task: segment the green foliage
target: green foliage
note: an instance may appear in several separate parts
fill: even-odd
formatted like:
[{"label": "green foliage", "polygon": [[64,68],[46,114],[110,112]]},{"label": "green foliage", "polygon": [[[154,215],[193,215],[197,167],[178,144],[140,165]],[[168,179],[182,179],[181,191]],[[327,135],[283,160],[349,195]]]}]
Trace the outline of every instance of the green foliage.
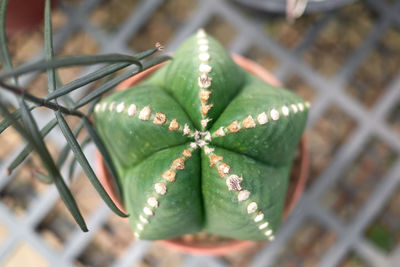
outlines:
[{"label": "green foliage", "polygon": [[[92,184],[109,207],[119,216],[124,217],[128,216],[118,209],[106,192],[98,180],[82,150],[88,143],[93,142],[105,159],[109,159],[109,155],[91,122],[91,117],[95,105],[103,94],[111,90],[120,82],[154,65],[169,59],[169,57],[157,57],[146,60],[160,49],[155,48],[132,55],[117,54],[93,55],[77,55],[62,57],[55,57],[53,48],[50,1],[46,0],[44,15],[44,60],[13,67],[7,44],[7,37],[5,31],[5,20],[8,2],[5,0],[0,3],[0,59],[4,70],[0,74],[0,89],[6,90],[15,94],[18,100],[19,106],[13,113],[9,112],[10,104],[0,97],[0,113],[4,118],[0,123],[0,134],[12,125],[25,140],[27,144],[11,163],[7,169],[10,173],[14,170],[34,151],[39,157],[47,173],[36,172],[36,177],[46,183],[54,183],[60,194],[61,198],[79,226],[84,231],[88,230],[84,220],[74,199],[60,172],[60,170],[66,162],[70,151],[74,152],[74,158],[70,164],[70,179],[78,162]],[[31,94],[27,88],[23,88],[18,85],[18,77],[31,72],[46,72],[48,90],[49,94],[44,99]],[[60,81],[57,72],[58,68],[83,65],[100,65],[99,69],[95,71],[64,85]],[[60,128],[67,143],[55,162],[48,150],[44,139],[56,126]],[[43,106],[54,111],[54,116],[42,129],[38,128],[36,120],[31,112],[39,106]],[[68,94],[105,77],[106,81],[90,93],[85,95],[76,104]],[[67,122],[65,116],[75,116],[81,119],[81,123],[72,130]],[[116,177],[116,171],[110,159],[106,165],[119,187]],[[78,142],[77,137],[83,128],[88,132],[82,143]],[[82,112],[78,109],[90,103],[87,113]],[[128,69],[123,75],[113,76],[116,72],[123,69]]]}]

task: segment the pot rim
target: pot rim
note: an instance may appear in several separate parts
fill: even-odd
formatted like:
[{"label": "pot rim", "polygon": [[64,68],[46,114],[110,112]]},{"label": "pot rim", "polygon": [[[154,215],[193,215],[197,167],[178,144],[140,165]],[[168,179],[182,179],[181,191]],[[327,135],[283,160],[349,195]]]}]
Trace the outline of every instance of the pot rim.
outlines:
[{"label": "pot rim", "polygon": [[[225,255],[234,251],[246,249],[256,246],[258,242],[243,240],[234,240],[226,242],[214,244],[190,243],[183,242],[178,238],[173,239],[159,240],[156,242],[181,252],[197,255],[211,255],[218,256]],[[303,134],[298,147],[300,154],[300,164],[299,174],[295,181],[294,191],[287,193],[291,196],[286,195],[285,205],[282,217],[284,221],[297,203],[304,190],[308,178],[309,166],[309,159],[307,151],[307,144],[305,134]],[[270,73],[261,66],[253,61],[238,55],[234,54],[233,58],[236,63],[247,71],[260,78],[272,85],[281,87],[281,83]],[[121,210],[124,210],[121,199],[116,194],[114,185],[105,165],[100,153],[96,150],[96,168],[99,179],[106,191]],[[167,63],[163,62],[148,69],[120,83],[116,88],[117,91],[125,89],[141,81],[145,78]]]}]

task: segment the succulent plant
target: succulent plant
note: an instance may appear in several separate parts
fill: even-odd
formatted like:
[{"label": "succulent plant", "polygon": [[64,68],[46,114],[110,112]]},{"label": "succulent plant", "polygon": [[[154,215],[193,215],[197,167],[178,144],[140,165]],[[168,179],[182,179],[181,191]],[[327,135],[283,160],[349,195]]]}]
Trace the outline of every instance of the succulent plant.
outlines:
[{"label": "succulent plant", "polygon": [[272,240],[281,220],[292,162],[307,119],[309,104],[293,93],[285,89],[272,86],[250,74],[234,63],[231,57],[219,43],[200,29],[196,34],[187,40],[175,53],[172,61],[166,64],[147,80],[126,90],[113,93],[95,106],[96,127],[109,152],[117,170],[126,211],[130,214],[130,222],[137,238],[151,240],[166,239],[204,230],[225,237],[250,240]]}]

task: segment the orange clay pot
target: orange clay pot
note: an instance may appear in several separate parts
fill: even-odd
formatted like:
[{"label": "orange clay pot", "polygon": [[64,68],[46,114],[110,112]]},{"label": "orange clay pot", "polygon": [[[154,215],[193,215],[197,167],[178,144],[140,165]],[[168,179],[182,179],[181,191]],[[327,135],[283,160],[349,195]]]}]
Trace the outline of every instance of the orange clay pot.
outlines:
[{"label": "orange clay pot", "polygon": [[[174,239],[162,240],[156,242],[160,244],[180,252],[196,255],[205,255],[220,256],[255,247],[261,242],[257,242],[242,240],[225,241],[220,243],[207,244],[201,243],[190,243],[184,242],[179,237]],[[298,148],[298,153],[293,165],[290,181],[283,214],[284,221],[298,201],[304,190],[306,182],[308,178],[309,166],[309,160],[308,156],[305,136],[303,135]],[[247,71],[262,79],[268,83],[275,86],[280,86],[281,84],[275,77],[255,62],[238,55],[233,55],[234,61],[240,66]],[[105,189],[119,208],[124,210],[122,203],[118,196],[116,195],[114,185],[101,156],[99,152],[96,152],[97,172],[99,178]],[[146,78],[166,63],[161,63],[136,75],[131,78],[126,80],[117,86],[115,90],[123,90],[136,84]]]}]

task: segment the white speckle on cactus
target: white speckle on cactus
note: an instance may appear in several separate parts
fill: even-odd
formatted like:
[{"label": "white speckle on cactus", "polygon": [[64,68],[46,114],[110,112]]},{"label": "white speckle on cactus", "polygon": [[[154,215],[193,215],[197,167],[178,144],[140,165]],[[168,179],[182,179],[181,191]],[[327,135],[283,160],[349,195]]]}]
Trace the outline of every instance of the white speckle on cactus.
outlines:
[{"label": "white speckle on cactus", "polygon": [[294,113],[296,114],[298,112],[298,108],[297,107],[295,104],[292,104],[291,107]]},{"label": "white speckle on cactus", "polygon": [[271,236],[272,232],[272,230],[270,229],[268,230],[264,233],[266,236]]},{"label": "white speckle on cactus", "polygon": [[142,224],[138,223],[137,226],[137,228],[141,231],[144,229]]},{"label": "white speckle on cactus", "polygon": [[150,106],[146,106],[140,111],[139,115],[139,119],[142,120],[149,120],[151,114],[151,110]]},{"label": "white speckle on cactus", "polygon": [[284,106],[280,109],[282,110],[282,114],[285,116],[288,116],[289,114],[289,108],[286,106]]},{"label": "white speckle on cactus", "polygon": [[190,134],[191,131],[188,124],[185,124],[184,127],[183,131],[183,135],[187,135]]},{"label": "white speckle on cactus", "polygon": [[218,168],[218,172],[221,178],[225,175],[229,173],[230,171],[230,166],[228,164],[224,163],[223,163],[219,165],[218,164],[217,170]]},{"label": "white speckle on cactus", "polygon": [[230,175],[226,180],[226,183],[228,187],[229,192],[230,191],[234,190],[238,191],[242,190],[241,181],[242,183],[243,178],[238,176],[239,175],[232,174],[234,175]]},{"label": "white speckle on cactus", "polygon": [[273,241],[275,238],[273,235],[268,238],[269,241]]},{"label": "white speckle on cactus", "polygon": [[247,208],[247,212],[250,214],[256,211],[258,207],[258,206],[256,202],[252,202],[248,204]]},{"label": "white speckle on cactus", "polygon": [[139,217],[140,221],[144,223],[144,224],[148,224],[149,222],[146,218],[141,215]]},{"label": "white speckle on cactus", "polygon": [[125,107],[125,106],[124,102],[121,102],[121,103],[117,105],[116,110],[119,114],[120,113],[124,111]]},{"label": "white speckle on cactus", "polygon": [[203,115],[207,115],[208,111],[213,107],[213,104],[211,104],[207,105],[202,102],[201,105],[201,110]]},{"label": "white speckle on cactus", "polygon": [[190,145],[191,148],[193,149],[197,149],[197,144],[195,142],[191,142]]},{"label": "white speckle on cactus", "polygon": [[298,107],[300,111],[303,111],[304,109],[304,105],[302,103],[298,103]]},{"label": "white speckle on cactus", "polygon": [[102,110],[103,112],[106,111],[107,107],[107,103],[103,103],[102,106]]},{"label": "white speckle on cactus", "polygon": [[254,222],[259,222],[263,220],[264,216],[263,212],[261,211],[259,211],[257,215],[254,219]]},{"label": "white speckle on cactus", "polygon": [[248,199],[250,195],[250,192],[247,190],[243,190],[239,192],[238,195],[238,200],[239,202],[244,201]]},{"label": "white speckle on cactus", "polygon": [[149,216],[154,216],[154,215],[153,211],[149,208],[148,207],[144,207],[143,210],[144,213]]},{"label": "white speckle on cactus", "polygon": [[206,73],[205,74],[209,73],[212,69],[213,68],[209,65],[204,63],[201,63],[199,67],[199,71],[202,73]]},{"label": "white speckle on cactus", "polygon": [[310,102],[306,101],[308,102],[305,102],[305,106],[308,108],[310,108],[311,105]]},{"label": "white speckle on cactus", "polygon": [[207,52],[209,48],[208,45],[200,45],[199,47],[199,51],[202,52]]},{"label": "white speckle on cactus", "polygon": [[197,32],[197,37],[200,38],[205,38],[206,36],[206,31],[205,33],[204,29],[199,29]]},{"label": "white speckle on cactus", "polygon": [[210,58],[210,54],[206,52],[202,52],[204,53],[200,53],[199,56],[200,61],[205,62],[207,62]]},{"label": "white speckle on cactus", "polygon": [[195,140],[196,142],[200,137],[200,132],[198,130],[194,130],[196,131],[190,136],[193,137]]},{"label": "white speckle on cactus", "polygon": [[211,85],[211,81],[212,79],[205,74],[203,73],[198,79],[198,86],[199,84],[200,88],[205,89],[209,88]]},{"label": "white speckle on cactus", "polygon": [[114,110],[116,103],[114,102],[112,102],[109,107],[109,111],[112,112]]},{"label": "white speckle on cactus", "polygon": [[270,112],[271,119],[276,121],[277,120],[279,119],[279,113],[276,109],[272,109]]},{"label": "white speckle on cactus", "polygon": [[262,113],[257,116],[257,120],[260,125],[266,124],[268,121],[268,117],[266,113],[264,112]]},{"label": "white speckle on cactus", "polygon": [[223,158],[222,156],[215,155],[217,154],[212,154],[210,157],[210,164],[209,166],[211,167],[215,165],[220,161],[224,159]]},{"label": "white speckle on cactus", "polygon": [[207,128],[206,127],[208,123],[209,122],[213,119],[207,118],[202,120],[201,119],[201,124],[203,128]]},{"label": "white speckle on cactus", "polygon": [[244,128],[254,128],[256,125],[254,121],[254,120],[250,114],[249,116],[247,116],[242,122],[242,126],[243,124]]},{"label": "white speckle on cactus", "polygon": [[179,128],[179,124],[177,120],[178,119],[173,119],[170,123],[169,128],[167,129],[172,130],[178,130]]},{"label": "white speckle on cactus", "polygon": [[187,149],[183,151],[182,154],[185,158],[190,158],[191,156],[191,151],[188,149]]},{"label": "white speckle on cactus", "polygon": [[157,112],[154,117],[153,122],[153,123],[157,125],[161,125],[165,123],[166,121],[166,115],[160,112]]},{"label": "white speckle on cactus", "polygon": [[239,123],[237,122],[239,121],[233,121],[228,127],[228,131],[234,133],[240,131],[241,128]]},{"label": "white speckle on cactus", "polygon": [[175,159],[171,165],[171,168],[179,170],[181,170],[185,168],[184,160],[182,158],[178,158],[176,159]]},{"label": "white speckle on cactus", "polygon": [[150,206],[155,208],[158,207],[158,200],[154,197],[149,197],[147,200],[148,205],[150,205]]},{"label": "white speckle on cactus", "polygon": [[200,148],[208,144],[205,140],[201,139],[197,141],[197,143]]},{"label": "white speckle on cactus", "polygon": [[205,146],[204,149],[205,154],[208,155],[212,153],[213,153],[214,149],[207,146]]},{"label": "white speckle on cactus", "polygon": [[128,114],[129,116],[133,116],[136,114],[137,108],[136,110],[136,106],[135,104],[131,104],[128,109]]},{"label": "white speckle on cactus", "polygon": [[211,141],[212,140],[211,135],[209,131],[206,131],[204,136],[204,140],[209,141]]},{"label": "white speckle on cactus", "polygon": [[101,107],[100,104],[96,104],[95,108],[95,112],[99,112]]},{"label": "white speckle on cactus", "polygon": [[208,40],[206,39],[200,39],[196,42],[198,42],[198,45],[204,45],[208,44]]},{"label": "white speckle on cactus", "polygon": [[170,169],[166,171],[162,174],[162,176],[165,180],[169,182],[173,182],[175,181],[176,173],[174,170]]},{"label": "white speckle on cactus", "polygon": [[259,226],[259,229],[261,230],[267,227],[269,224],[270,223],[266,222],[262,224]]},{"label": "white speckle on cactus", "polygon": [[216,132],[216,136],[225,136],[225,133],[223,127],[220,127]]},{"label": "white speckle on cactus", "polygon": [[203,90],[202,91],[201,89],[200,94],[201,101],[205,102],[208,101],[209,97],[210,97],[211,91]]},{"label": "white speckle on cactus", "polygon": [[156,193],[157,193],[161,195],[165,195],[166,193],[166,185],[163,183],[156,183],[154,187],[155,187],[155,189]]},{"label": "white speckle on cactus", "polygon": [[134,235],[138,240],[140,237],[139,233],[135,232]]}]

